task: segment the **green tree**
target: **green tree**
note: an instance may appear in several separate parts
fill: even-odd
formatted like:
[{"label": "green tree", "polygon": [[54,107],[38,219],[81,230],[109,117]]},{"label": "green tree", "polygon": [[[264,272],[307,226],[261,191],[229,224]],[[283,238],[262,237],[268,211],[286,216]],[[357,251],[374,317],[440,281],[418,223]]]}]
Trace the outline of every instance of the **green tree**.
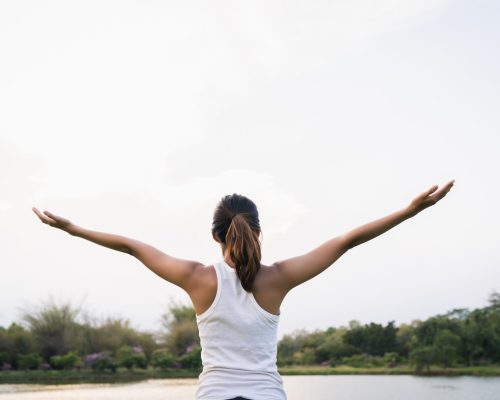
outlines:
[{"label": "green tree", "polygon": [[459,358],[459,352],[461,345],[461,338],[457,335],[447,329],[439,330],[434,339],[433,345],[435,360],[435,362],[441,363],[445,368],[452,366]]},{"label": "green tree", "polygon": [[487,363],[496,363],[500,362],[500,307],[494,303],[495,298],[490,306],[480,309],[476,309],[471,312],[463,323],[464,327],[463,331],[464,341],[463,351],[464,357],[467,361],[468,365],[475,365]]},{"label": "green tree", "polygon": [[373,355],[383,356],[386,352],[393,352],[397,350],[396,334],[398,329],[394,325],[395,321],[390,321],[385,328],[379,324],[372,323],[352,329],[346,332],[344,339],[345,343],[358,348],[363,352]]},{"label": "green tree", "polygon": [[175,356],[180,356],[186,353],[187,349],[193,346],[200,346],[200,342],[195,311],[191,306],[181,304],[172,301],[169,306],[168,310],[162,315],[161,320],[164,331],[165,332],[163,338],[164,346],[169,352]]},{"label": "green tree", "polygon": [[66,353],[78,347],[79,337],[79,325],[76,318],[80,310],[72,307],[69,303],[58,305],[51,300],[41,304],[38,310],[30,311],[23,311],[22,319],[28,326],[35,339],[37,349],[39,353],[45,360],[49,360],[51,356]]},{"label": "green tree", "polygon": [[421,322],[420,320],[414,320],[409,324],[403,323],[399,325],[398,330],[396,334],[396,343],[397,353],[403,357],[407,358],[412,349],[416,348],[418,345],[418,340],[415,331]]},{"label": "green tree", "polygon": [[460,320],[450,319],[446,316],[438,315],[439,316],[432,317],[423,322],[417,327],[415,331],[418,341],[418,346],[432,346],[435,338],[439,331],[446,329],[458,335],[460,335],[462,329]]},{"label": "green tree", "polygon": [[36,352],[37,348],[36,347],[35,339],[32,333],[23,326],[13,322],[7,329],[0,327],[0,364],[1,366],[4,362],[10,364],[13,368],[17,368],[17,359],[20,354],[26,354]]},{"label": "green tree", "polygon": [[410,364],[415,366],[415,371],[421,373],[425,367],[429,373],[430,371],[430,367],[434,360],[434,348],[431,346],[421,346],[411,351],[409,356]]}]

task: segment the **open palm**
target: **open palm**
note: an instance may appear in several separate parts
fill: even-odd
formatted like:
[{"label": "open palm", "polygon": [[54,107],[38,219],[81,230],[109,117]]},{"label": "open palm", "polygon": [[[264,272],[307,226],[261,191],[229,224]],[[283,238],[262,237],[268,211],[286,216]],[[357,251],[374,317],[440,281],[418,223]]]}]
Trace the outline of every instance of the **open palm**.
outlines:
[{"label": "open palm", "polygon": [[54,214],[48,211],[44,211],[43,215],[35,206],[32,209],[42,222],[53,227],[63,230],[67,231],[72,225],[71,221],[67,219],[60,216]]},{"label": "open palm", "polygon": [[430,188],[413,199],[410,206],[416,214],[426,208],[435,204],[445,196],[450,190],[453,186],[455,181],[451,180],[443,186],[438,190],[438,185],[434,185]]}]

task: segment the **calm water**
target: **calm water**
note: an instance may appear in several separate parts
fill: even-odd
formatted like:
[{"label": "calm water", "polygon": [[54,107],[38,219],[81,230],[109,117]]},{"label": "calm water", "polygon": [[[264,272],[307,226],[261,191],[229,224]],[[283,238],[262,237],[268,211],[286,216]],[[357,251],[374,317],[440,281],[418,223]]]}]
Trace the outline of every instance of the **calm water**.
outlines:
[{"label": "calm water", "polygon": [[[284,376],[283,378],[288,400],[486,400],[500,400],[500,377],[428,377],[373,375],[352,375],[350,376]],[[176,400],[194,400],[197,379],[163,379],[143,381],[138,383],[55,385],[36,385],[32,384],[14,385],[0,384],[0,400],[19,400],[23,399],[36,400]]]}]

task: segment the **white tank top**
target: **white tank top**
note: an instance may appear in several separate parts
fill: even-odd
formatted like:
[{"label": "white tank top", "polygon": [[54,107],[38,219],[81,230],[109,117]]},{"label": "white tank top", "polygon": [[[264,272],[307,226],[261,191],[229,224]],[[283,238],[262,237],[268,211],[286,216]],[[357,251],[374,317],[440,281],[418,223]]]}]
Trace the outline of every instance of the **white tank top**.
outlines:
[{"label": "white tank top", "polygon": [[203,369],[199,376],[196,396],[196,400],[224,400],[239,396],[254,400],[287,400],[283,385],[283,381],[277,370],[276,360],[277,352],[277,331],[279,320],[279,315],[272,314],[260,307],[253,295],[244,290],[236,273],[223,259],[214,264],[217,280],[217,291],[214,301],[206,311],[196,317],[199,331]]}]

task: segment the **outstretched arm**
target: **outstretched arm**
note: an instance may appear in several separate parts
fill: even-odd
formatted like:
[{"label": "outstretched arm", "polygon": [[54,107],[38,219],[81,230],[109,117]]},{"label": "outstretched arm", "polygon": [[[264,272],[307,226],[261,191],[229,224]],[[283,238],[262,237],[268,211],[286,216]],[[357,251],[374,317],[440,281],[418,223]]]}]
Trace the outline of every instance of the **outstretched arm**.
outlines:
[{"label": "outstretched arm", "polygon": [[105,247],[132,255],[140,261],[153,272],[164,279],[188,291],[194,283],[195,272],[204,265],[195,261],[181,259],[173,257],[164,253],[152,246],[134,239],[119,235],[108,233],[89,230],[74,224],[67,219],[47,211],[42,214],[39,210],[34,207],[32,209],[42,222],[53,227],[60,229],[74,236],[80,237]]},{"label": "outstretched arm", "polygon": [[446,195],[453,185],[454,179],[445,185],[439,190],[436,184],[413,199],[409,205],[382,218],[370,222],[329,240],[305,254],[285,260],[279,261],[273,264],[276,287],[284,294],[294,287],[308,280],[322,272],[331,265],[346,252],[350,249],[374,238],[391,229],[405,220],[414,216],[426,208],[435,204]]}]

